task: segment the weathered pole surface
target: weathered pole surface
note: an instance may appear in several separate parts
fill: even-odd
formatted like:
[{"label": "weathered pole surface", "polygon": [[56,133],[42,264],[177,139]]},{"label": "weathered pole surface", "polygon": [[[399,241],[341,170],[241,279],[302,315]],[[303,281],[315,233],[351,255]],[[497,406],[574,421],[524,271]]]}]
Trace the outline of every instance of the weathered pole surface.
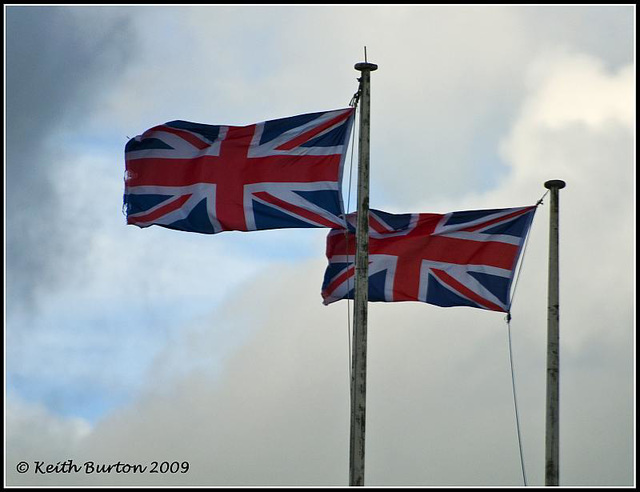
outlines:
[{"label": "weathered pole surface", "polygon": [[551,180],[544,183],[551,193],[549,245],[548,301],[547,352],[546,423],[545,454],[545,486],[559,486],[559,480],[559,190],[565,187],[566,183],[561,180]]},{"label": "weathered pole surface", "polygon": [[368,280],[369,211],[369,163],[370,117],[370,72],[377,69],[377,65],[365,62],[355,64],[355,69],[361,71],[360,90],[360,121],[358,177],[355,274],[354,315],[353,350],[352,357],[350,459],[350,470],[349,485],[364,486],[365,460],[366,389]]}]

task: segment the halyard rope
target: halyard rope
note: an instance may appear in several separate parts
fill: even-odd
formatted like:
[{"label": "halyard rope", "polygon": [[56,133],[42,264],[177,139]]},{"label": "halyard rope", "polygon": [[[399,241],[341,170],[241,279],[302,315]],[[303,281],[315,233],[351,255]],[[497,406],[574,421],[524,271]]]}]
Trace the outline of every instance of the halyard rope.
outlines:
[{"label": "halyard rope", "polygon": [[[520,459],[522,473],[524,485],[527,486],[526,474],[525,469],[522,442],[516,393],[515,382],[513,359],[511,335],[511,307],[524,261],[524,258],[529,238],[529,234],[527,234],[524,245],[520,264],[517,270],[512,295],[508,306],[507,315],[505,319],[507,324],[509,358],[512,386],[517,435]],[[548,191],[536,202],[536,207],[542,204],[544,199],[549,191]]]},{"label": "halyard rope", "polygon": [[[348,106],[353,106],[355,112],[352,135],[351,150],[348,185],[347,201],[345,213],[345,223],[346,221],[350,206],[352,186],[352,174],[354,157],[355,137],[357,125],[355,120],[357,115],[357,106],[359,99],[361,82],[357,91],[353,96]],[[351,373],[352,365],[351,329],[351,305],[350,300],[347,296],[348,337],[349,369],[349,386],[350,388],[352,375]],[[349,266],[349,254],[348,256],[349,246],[348,223],[346,223],[347,227],[345,231],[345,235],[347,255],[347,269]],[[349,286],[350,279],[348,279],[347,293],[350,291]],[[350,397],[351,399],[351,391],[349,391]]]}]

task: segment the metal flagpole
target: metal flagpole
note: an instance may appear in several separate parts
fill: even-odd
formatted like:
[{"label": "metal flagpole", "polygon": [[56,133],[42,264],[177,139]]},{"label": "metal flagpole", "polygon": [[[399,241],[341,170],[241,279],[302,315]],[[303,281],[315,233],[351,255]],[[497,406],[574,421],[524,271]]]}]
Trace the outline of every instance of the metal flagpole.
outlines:
[{"label": "metal flagpole", "polygon": [[370,127],[370,72],[378,69],[376,64],[365,62],[355,64],[355,69],[361,71],[360,88],[360,121],[357,208],[354,313],[351,394],[350,474],[349,485],[364,486],[365,433],[366,398],[367,316],[368,292],[369,196],[369,149]]},{"label": "metal flagpole", "polygon": [[559,480],[559,190],[565,187],[566,183],[561,180],[549,180],[543,185],[551,191],[549,250],[548,306],[547,357],[546,419],[545,460],[545,486],[559,486]]}]

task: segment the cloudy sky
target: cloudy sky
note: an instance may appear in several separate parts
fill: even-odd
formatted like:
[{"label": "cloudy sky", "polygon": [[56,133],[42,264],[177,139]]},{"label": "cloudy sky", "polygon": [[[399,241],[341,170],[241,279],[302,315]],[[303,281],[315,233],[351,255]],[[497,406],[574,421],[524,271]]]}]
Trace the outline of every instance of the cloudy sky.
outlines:
[{"label": "cloudy sky", "polygon": [[[546,179],[564,179],[568,185],[561,193],[561,337],[560,482],[564,485],[631,485],[635,483],[635,6],[599,6],[398,6],[21,7],[6,7],[5,142],[5,408],[6,484],[307,485],[347,486],[349,445],[348,307],[345,301],[323,306],[320,298],[326,229],[226,233],[210,236],[125,225],[122,207],[125,142],[153,125],[176,119],[212,124],[243,125],[302,113],[346,107],[357,87],[355,64],[367,57],[380,68],[372,74],[371,139],[371,207],[394,213],[433,212],[532,205],[544,194]],[[366,474],[367,485],[522,486],[506,327],[503,314],[467,308],[443,308],[419,303],[373,304],[369,312]],[[528,485],[544,484],[544,445],[548,197],[537,211],[513,305],[512,342],[524,461]],[[36,464],[66,462],[108,464],[189,463],[186,473],[37,473]],[[16,472],[20,461],[31,467],[25,474]]]}]

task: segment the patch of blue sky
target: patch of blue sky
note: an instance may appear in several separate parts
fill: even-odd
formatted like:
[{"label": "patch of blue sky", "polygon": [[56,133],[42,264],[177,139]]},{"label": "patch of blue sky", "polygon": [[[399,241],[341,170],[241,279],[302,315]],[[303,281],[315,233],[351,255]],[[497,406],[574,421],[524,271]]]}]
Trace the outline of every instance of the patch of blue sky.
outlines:
[{"label": "patch of blue sky", "polygon": [[[412,144],[411,153],[405,148],[394,149],[385,145],[378,145],[375,141],[371,141],[370,186],[370,206],[374,208],[390,207],[394,213],[427,212],[432,210],[410,210],[412,202],[438,201],[446,197],[455,197],[486,192],[496,188],[510,171],[509,163],[504,161],[500,153],[501,140],[505,138],[514,119],[517,105],[509,107],[503,103],[484,111],[465,131],[465,136],[447,135],[446,140],[436,132],[431,141]],[[352,187],[352,200],[355,208],[356,183]]]},{"label": "patch of blue sky", "polygon": [[114,410],[128,404],[135,393],[135,389],[130,387],[111,388],[108,392],[103,386],[97,385],[89,381],[82,385],[77,383],[71,384],[64,380],[55,380],[28,378],[18,374],[7,372],[6,394],[8,399],[14,397],[31,404],[37,404],[43,406],[52,414],[63,417],[78,418],[94,423]]},{"label": "patch of blue sky", "polygon": [[126,129],[122,126],[109,128],[104,126],[98,127],[87,126],[84,130],[75,128],[65,131],[58,135],[58,142],[64,147],[72,150],[76,154],[91,156],[98,155],[111,158],[117,155],[117,160],[111,161],[111,169],[122,169],[123,174],[125,165],[124,154],[125,146],[128,140],[144,132],[146,128]]},{"label": "patch of blue sky", "polygon": [[[119,241],[115,245],[128,244],[129,248],[139,248],[145,244],[166,243],[169,250],[182,252],[177,263],[174,256],[160,260],[156,253],[143,255],[139,260],[151,259],[147,266],[154,274],[137,275],[139,251],[123,270],[118,263],[108,269],[109,259],[98,254],[96,262],[107,261],[107,267],[94,269],[80,284],[73,282],[53,292],[40,302],[37,310],[27,314],[10,306],[7,312],[6,351],[7,387],[25,399],[42,403],[51,411],[66,416],[78,416],[91,421],[128,402],[153,376],[150,372],[159,356],[170,359],[167,371],[175,378],[194,370],[206,370],[212,378],[216,377],[226,356],[245,340],[250,327],[224,317],[225,306],[239,296],[247,280],[275,260],[288,262],[311,254],[299,239],[306,235],[312,244],[323,246],[326,230],[265,231],[246,233],[233,232],[210,236],[180,233],[159,228],[146,230],[121,228],[142,234],[137,240]],[[189,337],[215,336],[215,343],[196,358],[187,350]],[[246,262],[228,261],[221,263],[216,252],[229,250],[232,257],[247,257]],[[101,248],[117,253],[108,243]]]},{"label": "patch of blue sky", "polygon": [[324,252],[324,247],[328,228],[293,228],[291,229],[277,229],[261,231],[241,232],[225,232],[220,235],[234,235],[226,241],[233,247],[234,255],[246,257],[248,261],[262,261],[266,260],[287,263],[292,263],[317,257],[319,251]]},{"label": "patch of blue sky", "polygon": [[508,130],[505,119],[486,126],[486,131],[474,135],[469,141],[469,159],[473,164],[470,168],[473,175],[473,180],[477,187],[469,192],[483,192],[497,188],[500,183],[509,174],[511,169],[509,163],[505,162],[499,153],[500,141],[506,134]]},{"label": "patch of blue sky", "polygon": [[[6,359],[7,375],[7,387],[26,399],[43,403],[52,411],[59,414],[77,416],[92,420],[113,408],[126,402],[144,383],[150,364],[167,345],[175,333],[200,310],[197,302],[182,304],[182,310],[165,303],[139,306],[134,302],[106,302],[102,305],[90,304],[69,306],[73,304],[70,299],[64,299],[57,308],[46,308],[35,317],[28,329],[19,330],[18,326],[8,326]],[[17,325],[23,320],[13,317],[10,323]]]},{"label": "patch of blue sky", "polygon": [[[7,351],[7,385],[27,399],[39,401],[56,413],[86,417],[95,417],[96,412],[92,403],[97,395],[102,400],[121,401],[137,387],[148,363],[158,351],[160,338],[136,335],[132,337],[123,330],[110,330],[110,334],[98,333],[95,325],[79,334],[76,325],[81,324],[81,320],[74,320],[64,329],[57,328],[54,335],[52,329],[32,331],[29,343],[16,343],[8,340],[11,349]],[[139,330],[140,326],[134,326],[134,330]]]}]

